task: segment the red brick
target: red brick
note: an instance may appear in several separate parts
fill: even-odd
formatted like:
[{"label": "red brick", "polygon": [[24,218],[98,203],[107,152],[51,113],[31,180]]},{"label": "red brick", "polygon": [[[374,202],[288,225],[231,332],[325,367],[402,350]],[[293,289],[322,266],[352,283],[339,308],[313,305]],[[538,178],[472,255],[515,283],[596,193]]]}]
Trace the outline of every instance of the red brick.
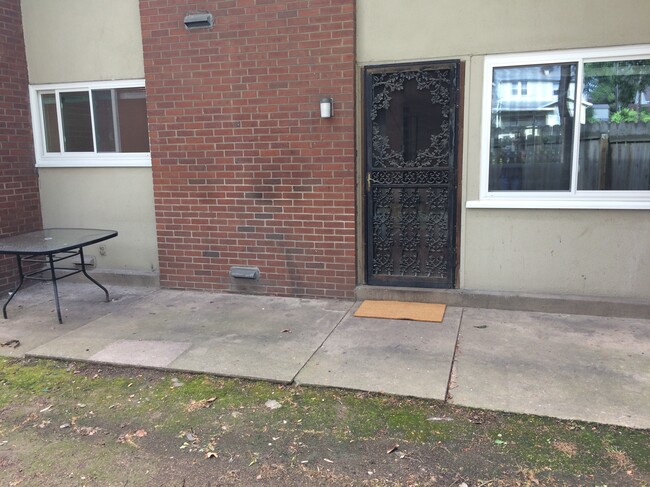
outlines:
[{"label": "red brick", "polygon": [[[245,283],[246,292],[283,295],[351,298],[355,284],[354,183],[354,0],[220,0],[216,1],[142,0],[140,4],[148,98],[148,108],[162,285],[169,287],[218,290],[238,287],[232,284],[228,272],[231,265],[258,265],[262,273],[259,283]],[[216,16],[213,29],[187,32],[181,26],[185,12],[208,9]],[[335,97],[335,118],[320,120],[318,103],[321,96]]]},{"label": "red brick", "polygon": [[[28,99],[28,78],[22,27],[20,0],[5,0],[0,8],[0,53],[2,53],[0,67],[0,236],[6,236],[42,228],[38,185],[34,157],[33,142]],[[10,257],[0,257],[0,291],[3,292],[16,286],[17,275],[15,259]]]}]

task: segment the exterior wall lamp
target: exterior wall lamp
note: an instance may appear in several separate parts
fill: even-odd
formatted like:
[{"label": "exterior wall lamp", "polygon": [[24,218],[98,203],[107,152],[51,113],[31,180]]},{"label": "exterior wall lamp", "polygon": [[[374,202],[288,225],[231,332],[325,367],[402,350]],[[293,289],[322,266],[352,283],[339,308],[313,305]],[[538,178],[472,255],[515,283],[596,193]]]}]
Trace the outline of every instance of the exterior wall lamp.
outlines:
[{"label": "exterior wall lamp", "polygon": [[333,118],[333,98],[329,97],[325,98],[321,98],[320,103],[320,114],[321,118]]}]

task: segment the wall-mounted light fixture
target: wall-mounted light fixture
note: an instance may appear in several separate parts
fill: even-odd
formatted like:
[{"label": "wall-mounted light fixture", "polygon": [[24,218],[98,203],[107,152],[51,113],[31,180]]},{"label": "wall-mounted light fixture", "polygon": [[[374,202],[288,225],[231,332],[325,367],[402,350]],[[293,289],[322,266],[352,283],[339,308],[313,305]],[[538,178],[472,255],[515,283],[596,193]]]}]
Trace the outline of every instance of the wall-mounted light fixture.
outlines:
[{"label": "wall-mounted light fixture", "polygon": [[329,97],[325,98],[321,98],[320,103],[320,114],[321,118],[333,118],[333,98]]},{"label": "wall-mounted light fixture", "polygon": [[212,14],[208,12],[195,12],[187,14],[184,18],[184,24],[186,29],[191,30],[211,28],[214,24],[214,22]]}]

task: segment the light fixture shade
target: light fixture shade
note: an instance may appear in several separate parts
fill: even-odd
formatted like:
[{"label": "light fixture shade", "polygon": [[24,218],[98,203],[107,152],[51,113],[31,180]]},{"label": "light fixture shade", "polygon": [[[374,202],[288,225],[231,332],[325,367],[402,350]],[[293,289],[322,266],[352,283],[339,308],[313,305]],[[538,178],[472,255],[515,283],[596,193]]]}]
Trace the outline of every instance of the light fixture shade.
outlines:
[{"label": "light fixture shade", "polygon": [[327,97],[320,100],[320,108],[321,118],[333,118],[333,100],[331,97]]}]

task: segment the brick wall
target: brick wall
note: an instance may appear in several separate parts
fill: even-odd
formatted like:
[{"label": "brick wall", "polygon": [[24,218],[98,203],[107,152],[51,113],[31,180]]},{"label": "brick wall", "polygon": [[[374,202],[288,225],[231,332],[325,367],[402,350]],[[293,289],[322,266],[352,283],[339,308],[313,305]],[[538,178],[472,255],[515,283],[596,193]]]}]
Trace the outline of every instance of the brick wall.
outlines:
[{"label": "brick wall", "polygon": [[[37,177],[35,166],[28,93],[28,77],[21,19],[20,0],[3,0],[0,4],[0,235],[5,236],[41,228],[41,217]],[[11,257],[0,257],[0,291],[6,291],[16,284],[15,258]]]},{"label": "brick wall", "polygon": [[[216,1],[140,0],[161,278],[163,287],[225,290],[281,295],[352,298],[355,282],[354,97],[354,0],[220,0]],[[209,30],[185,31],[183,24],[185,14],[204,9],[214,14],[215,26]],[[228,276],[232,265],[255,266],[262,272],[259,281],[236,281]],[[318,101],[323,95],[335,98],[335,118],[320,119]]]}]

